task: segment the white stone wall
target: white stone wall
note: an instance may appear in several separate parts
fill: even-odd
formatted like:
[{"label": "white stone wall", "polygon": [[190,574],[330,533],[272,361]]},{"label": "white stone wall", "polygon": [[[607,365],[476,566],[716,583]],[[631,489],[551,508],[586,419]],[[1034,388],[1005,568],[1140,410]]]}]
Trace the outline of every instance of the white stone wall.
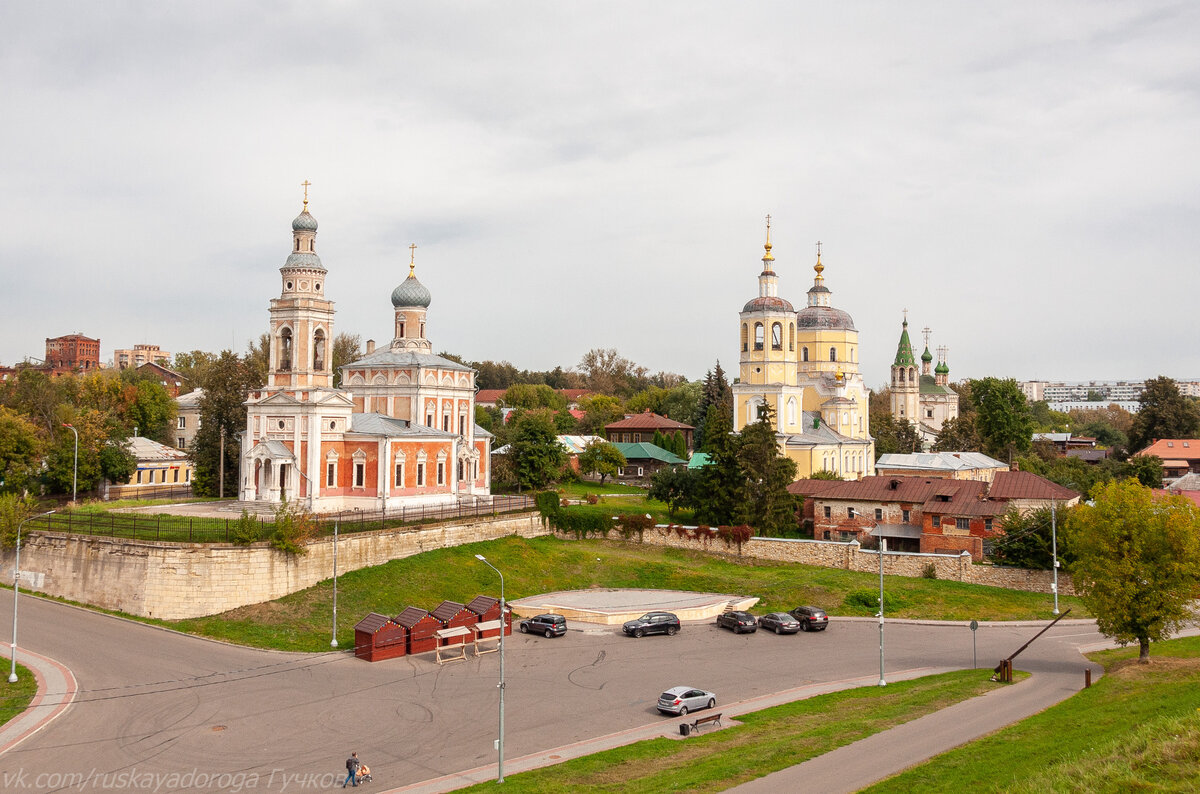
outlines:
[{"label": "white stone wall", "polygon": [[[306,555],[296,556],[277,551],[264,542],[242,547],[230,544],[194,544],[158,542],[29,531],[23,538],[21,558],[22,583],[40,581],[39,592],[135,615],[169,620],[217,614],[237,607],[273,600],[333,577],[333,538],[313,540]],[[514,535],[533,537],[548,534],[536,513],[488,518],[466,524],[447,523],[341,535],[338,547],[338,573],[381,564],[423,552]],[[0,578],[12,581],[14,552],[6,549],[0,557]]]}]

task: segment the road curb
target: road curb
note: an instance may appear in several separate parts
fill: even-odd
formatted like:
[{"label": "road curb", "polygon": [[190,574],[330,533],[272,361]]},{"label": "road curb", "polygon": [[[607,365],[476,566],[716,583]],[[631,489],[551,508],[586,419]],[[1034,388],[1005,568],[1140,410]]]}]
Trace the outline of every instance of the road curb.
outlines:
[{"label": "road curb", "polygon": [[[63,713],[74,701],[79,686],[72,671],[62,663],[40,654],[17,647],[17,661],[32,671],[37,682],[38,691],[27,708],[0,727],[0,755],[4,754],[45,727]],[[12,660],[12,647],[0,648],[3,658]]]}]

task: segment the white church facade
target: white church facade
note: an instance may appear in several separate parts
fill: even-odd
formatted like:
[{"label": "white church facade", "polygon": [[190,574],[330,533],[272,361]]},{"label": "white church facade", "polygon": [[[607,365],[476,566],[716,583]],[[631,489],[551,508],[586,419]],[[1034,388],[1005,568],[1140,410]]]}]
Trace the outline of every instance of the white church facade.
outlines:
[{"label": "white church facade", "polygon": [[307,197],[301,214],[292,222],[292,249],[281,271],[281,295],[270,302],[270,346],[268,383],[248,394],[246,427],[242,437],[242,501],[299,502],[317,513],[355,509],[385,511],[418,504],[448,504],[489,496],[491,435],[474,423],[475,371],[434,353],[426,334],[426,316],[432,295],[416,277],[412,262],[407,279],[392,292],[394,339],[379,350],[370,341],[365,356],[342,367],[342,388],[333,388],[334,305],[326,293],[326,271],[315,251],[317,221],[308,211]]}]

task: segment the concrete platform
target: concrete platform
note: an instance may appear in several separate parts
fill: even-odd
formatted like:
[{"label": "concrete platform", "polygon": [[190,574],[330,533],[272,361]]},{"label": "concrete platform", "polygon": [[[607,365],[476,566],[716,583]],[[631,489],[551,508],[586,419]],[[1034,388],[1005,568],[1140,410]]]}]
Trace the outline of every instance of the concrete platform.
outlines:
[{"label": "concrete platform", "polygon": [[682,621],[710,620],[730,607],[736,610],[750,610],[760,598],[732,594],[702,593],[683,591],[628,589],[588,589],[546,593],[509,602],[514,613],[522,618],[548,612],[560,614],[569,620],[608,625],[616,625],[635,618],[649,611],[667,611],[675,613]]}]

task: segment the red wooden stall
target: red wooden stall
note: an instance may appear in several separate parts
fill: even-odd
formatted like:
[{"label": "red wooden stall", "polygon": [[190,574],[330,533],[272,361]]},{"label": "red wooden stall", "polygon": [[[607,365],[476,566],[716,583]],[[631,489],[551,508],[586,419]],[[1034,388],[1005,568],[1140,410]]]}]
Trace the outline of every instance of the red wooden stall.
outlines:
[{"label": "red wooden stall", "polygon": [[414,654],[432,651],[436,649],[438,641],[434,633],[442,626],[440,622],[424,609],[410,606],[392,620],[407,629],[407,654]]},{"label": "red wooden stall", "polygon": [[[440,628],[472,627],[478,622],[479,618],[477,614],[468,609],[461,603],[445,600],[430,614],[441,623]],[[462,636],[449,638],[442,642],[446,645],[466,643],[466,635]]]},{"label": "red wooden stall", "polygon": [[[466,605],[466,608],[477,615],[479,624],[499,620],[501,616],[501,612],[499,600],[489,596],[479,595]],[[482,631],[481,638],[494,638],[499,636],[499,629],[489,629]],[[511,612],[506,611],[505,634],[511,636]]]},{"label": "red wooden stall", "polygon": [[405,656],[408,632],[406,628],[384,615],[372,612],[362,619],[355,627],[355,656],[371,662]]}]

